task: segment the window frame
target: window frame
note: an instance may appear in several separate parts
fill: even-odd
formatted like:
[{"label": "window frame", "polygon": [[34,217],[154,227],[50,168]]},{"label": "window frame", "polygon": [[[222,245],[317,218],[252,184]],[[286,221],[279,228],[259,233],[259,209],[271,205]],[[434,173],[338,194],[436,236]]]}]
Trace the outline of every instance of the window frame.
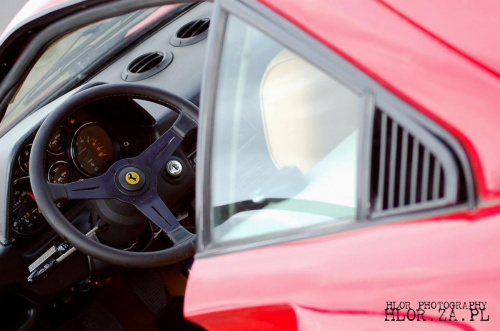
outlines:
[{"label": "window frame", "polygon": [[[474,209],[476,205],[474,183],[468,159],[459,142],[449,133],[383,87],[377,82],[345,59],[288,21],[258,2],[251,0],[221,0],[215,2],[210,33],[208,38],[205,71],[203,77],[200,104],[200,126],[198,132],[198,157],[196,190],[197,228],[197,259],[244,250],[314,237],[361,228],[368,226],[432,216],[458,210]],[[360,107],[357,168],[356,213],[354,221],[347,224],[327,223],[319,225],[224,242],[211,242],[211,147],[213,143],[213,125],[221,56],[227,21],[230,15],[236,17],[275,40],[350,89],[361,97]],[[387,114],[404,122],[415,131],[424,129],[445,142],[455,153],[465,175],[468,199],[465,203],[436,209],[386,217],[372,221],[370,216],[370,198],[369,194],[371,171],[371,147],[374,116],[376,108],[383,109]]]}]

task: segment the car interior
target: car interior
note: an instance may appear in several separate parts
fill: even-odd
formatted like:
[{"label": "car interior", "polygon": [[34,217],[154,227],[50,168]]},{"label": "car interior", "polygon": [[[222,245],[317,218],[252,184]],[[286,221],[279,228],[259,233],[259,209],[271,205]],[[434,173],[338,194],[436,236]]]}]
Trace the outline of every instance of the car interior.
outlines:
[{"label": "car interior", "polygon": [[[12,98],[0,126],[0,167],[6,175],[4,186],[0,188],[0,237],[0,266],[4,273],[0,280],[0,313],[6,329],[65,330],[110,330],[201,329],[183,318],[183,299],[196,245],[195,208],[195,176],[197,164],[197,127],[202,79],[206,59],[207,39],[213,5],[205,2],[143,9],[86,25],[61,37],[47,47]],[[302,228],[316,224],[350,222],[355,214],[356,194],[356,172],[360,97],[343,83],[334,79],[263,33],[235,16],[227,20],[216,99],[218,107],[213,125],[215,157],[212,164],[211,206],[213,210],[212,238],[214,242],[225,242]],[[345,188],[332,193],[331,187]]]},{"label": "car interior", "polygon": [[[194,175],[196,168],[196,124],[203,65],[212,9],[212,3],[196,3],[145,9],[86,26],[59,39],[45,50],[10,103],[1,129],[2,171],[5,175],[5,185],[1,188],[0,263],[3,275],[0,279],[0,313],[3,330],[29,329],[42,330],[111,330],[200,329],[183,318],[182,309],[184,292],[194,253]],[[72,247],[48,223],[44,216],[52,213],[73,228],[85,246],[87,241],[98,244],[97,255],[109,247],[133,257],[129,262],[122,260],[121,267],[105,259],[94,258]],[[81,185],[94,185],[93,179],[104,177],[112,171],[119,174],[114,190],[105,193],[101,182],[99,193]],[[146,157],[153,155],[169,162],[158,167]],[[44,190],[52,206],[43,207],[43,202],[36,198]],[[94,62],[100,67],[87,77],[83,70]],[[172,214],[182,226],[174,229],[166,213]],[[66,185],[74,184],[72,194],[65,193]],[[116,199],[101,198],[100,192],[113,195]],[[66,196],[56,199],[57,186]],[[154,252],[172,252],[165,258]],[[134,166],[144,164],[145,174]],[[40,182],[40,193],[34,182],[36,177]],[[159,147],[160,137],[169,141]],[[159,225],[147,220],[157,217]],[[133,201],[135,206],[125,203]]]}]

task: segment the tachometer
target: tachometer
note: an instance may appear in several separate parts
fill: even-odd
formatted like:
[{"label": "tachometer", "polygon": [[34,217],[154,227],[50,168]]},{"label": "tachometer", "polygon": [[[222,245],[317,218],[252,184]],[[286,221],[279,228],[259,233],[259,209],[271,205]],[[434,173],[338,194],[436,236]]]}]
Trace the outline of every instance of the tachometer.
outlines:
[{"label": "tachometer", "polygon": [[13,200],[13,230],[21,234],[33,234],[42,228],[45,223],[44,219],[33,195],[28,177],[27,177],[14,181]]},{"label": "tachometer", "polygon": [[111,138],[104,129],[97,125],[92,124],[84,126],[78,130],[73,140],[72,147],[72,153],[73,159],[77,167],[85,174],[93,176],[97,175],[105,171],[106,166],[108,166],[113,159],[114,151],[114,147]]}]

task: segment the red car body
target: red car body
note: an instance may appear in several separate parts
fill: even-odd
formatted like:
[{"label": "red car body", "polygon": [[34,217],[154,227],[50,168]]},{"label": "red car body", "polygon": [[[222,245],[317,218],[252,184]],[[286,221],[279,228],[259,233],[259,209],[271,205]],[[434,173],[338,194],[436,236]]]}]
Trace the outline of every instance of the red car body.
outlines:
[{"label": "red car body", "polygon": [[[500,159],[498,155],[498,125],[500,121],[499,40],[497,15],[500,11],[500,5],[493,1],[424,1],[402,2],[388,0],[376,1],[276,1],[260,0],[263,4],[345,58],[395,94],[453,134],[463,146],[471,163],[476,186],[477,208],[431,217],[371,226],[361,229],[210,257],[196,259],[187,288],[185,314],[191,320],[209,329],[301,329],[310,330],[421,329],[494,330],[498,328],[495,315],[500,309],[500,262],[496,255],[500,250],[499,232]],[[484,319],[489,315],[489,321],[471,321],[469,314],[456,310],[457,319],[449,318],[449,309],[441,319],[437,309],[426,313],[426,321],[412,322],[387,321],[385,309],[390,301],[411,303],[413,308],[420,301],[487,301]]]},{"label": "red car body", "polygon": [[[397,222],[381,222],[362,228],[212,256],[199,253],[192,268],[188,283],[184,309],[188,319],[208,329],[229,330],[250,329],[261,330],[284,329],[325,330],[406,329],[497,330],[500,307],[500,239],[500,160],[497,147],[500,99],[500,36],[498,32],[499,3],[494,1],[428,1],[399,2],[392,0],[258,0],[261,4],[350,62],[395,95],[446,130],[457,139],[465,151],[472,170],[475,192],[475,206],[451,212]],[[418,302],[446,302],[485,302],[485,308],[472,317],[473,309],[455,310],[456,318],[451,318],[449,309],[442,315],[438,309],[428,309],[423,320],[408,321],[412,316],[403,310],[399,317],[405,321],[392,320],[385,310],[391,302],[410,302],[412,307],[418,308]],[[33,12],[48,8],[43,6]]]}]

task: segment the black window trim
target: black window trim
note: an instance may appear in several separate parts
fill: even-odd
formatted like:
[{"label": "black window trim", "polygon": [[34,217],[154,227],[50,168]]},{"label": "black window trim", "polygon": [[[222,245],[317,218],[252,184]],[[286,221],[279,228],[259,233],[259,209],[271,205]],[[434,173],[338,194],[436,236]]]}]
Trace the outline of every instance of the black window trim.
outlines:
[{"label": "black window trim", "polygon": [[[357,229],[369,226],[433,216],[442,214],[474,209],[477,203],[472,172],[467,156],[460,143],[448,132],[395,95],[345,59],[297,27],[263,5],[254,0],[221,0],[215,2],[212,23],[207,44],[207,56],[205,63],[200,104],[201,114],[198,139],[199,163],[197,169],[196,197],[198,242],[196,258],[202,258],[271,245]],[[349,88],[362,97],[362,108],[358,149],[358,172],[356,218],[347,224],[330,223],[225,242],[211,242],[211,200],[211,147],[213,140],[213,125],[216,92],[224,34],[229,14],[235,16],[276,40]],[[375,106],[380,109],[415,132],[424,130],[445,142],[456,155],[464,173],[467,196],[467,202],[431,210],[417,211],[406,214],[389,215],[374,222],[370,220],[369,192],[370,180],[371,146]]]}]

